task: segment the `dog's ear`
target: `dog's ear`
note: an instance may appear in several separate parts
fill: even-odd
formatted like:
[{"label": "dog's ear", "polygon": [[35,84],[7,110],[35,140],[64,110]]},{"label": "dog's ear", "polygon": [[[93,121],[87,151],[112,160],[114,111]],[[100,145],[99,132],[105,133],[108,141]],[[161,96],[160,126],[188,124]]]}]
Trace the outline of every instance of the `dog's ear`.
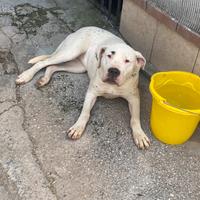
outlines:
[{"label": "dog's ear", "polygon": [[96,52],[95,54],[96,60],[97,58],[98,66],[96,67],[100,68],[101,64],[101,60],[104,53],[106,49],[106,47],[99,47]]},{"label": "dog's ear", "polygon": [[140,52],[136,51],[135,50],[136,60],[136,64],[139,68],[144,69],[144,68],[146,64],[146,60]]}]

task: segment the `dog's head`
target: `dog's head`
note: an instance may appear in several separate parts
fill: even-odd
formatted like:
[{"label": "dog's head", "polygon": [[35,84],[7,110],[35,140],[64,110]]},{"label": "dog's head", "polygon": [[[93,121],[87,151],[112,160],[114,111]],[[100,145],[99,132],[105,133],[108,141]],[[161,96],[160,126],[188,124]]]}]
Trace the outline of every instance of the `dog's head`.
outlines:
[{"label": "dog's head", "polygon": [[111,84],[115,84],[119,86],[121,85],[132,76],[139,72],[139,70],[145,66],[146,62],[145,58],[144,58],[140,52],[136,51],[129,46],[123,43],[118,43],[120,44],[116,44],[110,45],[106,47],[100,47],[98,50],[97,54],[97,58],[99,62],[99,69],[101,78],[103,82],[107,82]]}]

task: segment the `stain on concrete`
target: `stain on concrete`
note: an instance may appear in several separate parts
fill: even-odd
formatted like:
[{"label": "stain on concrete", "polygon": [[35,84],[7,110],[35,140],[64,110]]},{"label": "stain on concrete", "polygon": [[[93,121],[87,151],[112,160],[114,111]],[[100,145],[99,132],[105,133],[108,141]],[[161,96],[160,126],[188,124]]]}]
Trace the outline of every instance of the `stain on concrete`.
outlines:
[{"label": "stain on concrete", "polygon": [[0,65],[3,70],[2,69],[4,75],[5,74],[16,74],[17,72],[17,66],[13,55],[10,51],[6,51],[0,50]]},{"label": "stain on concrete", "polygon": [[18,5],[14,8],[15,12],[15,16],[13,16],[13,25],[18,27],[18,28],[21,32],[25,32],[28,37],[29,34],[33,35],[36,35],[37,31],[37,28],[42,26],[42,25],[47,23],[49,20],[47,16],[47,10],[49,9],[40,8],[33,6],[28,3],[25,4],[19,5]]},{"label": "stain on concrete", "polygon": [[[27,38],[31,35],[36,35],[37,33],[38,28],[39,28],[50,21],[49,16],[49,14],[51,14],[57,18],[59,18],[60,15],[63,15],[63,11],[60,9],[56,7],[50,8],[36,7],[28,3],[24,4],[17,5],[14,9],[15,11],[15,15],[12,16],[13,23],[11,24],[17,27],[20,31],[22,33],[26,33]],[[62,27],[62,29],[63,29],[65,30],[66,29]]]}]

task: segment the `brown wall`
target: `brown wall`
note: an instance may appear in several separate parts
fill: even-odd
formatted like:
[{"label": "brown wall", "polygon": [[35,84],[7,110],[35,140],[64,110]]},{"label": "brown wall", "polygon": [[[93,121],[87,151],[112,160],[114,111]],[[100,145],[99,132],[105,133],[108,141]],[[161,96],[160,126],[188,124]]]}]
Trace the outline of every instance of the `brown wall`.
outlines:
[{"label": "brown wall", "polygon": [[[187,71],[196,73],[200,75],[200,56],[199,49],[200,45],[198,40],[200,37],[197,35],[189,32],[175,21],[158,10],[148,5],[142,0],[124,0],[123,4],[120,27],[120,32],[129,43],[137,50],[141,51],[148,61],[153,64],[153,71],[159,71],[176,70]],[[146,70],[152,69],[152,65],[147,65]]]}]

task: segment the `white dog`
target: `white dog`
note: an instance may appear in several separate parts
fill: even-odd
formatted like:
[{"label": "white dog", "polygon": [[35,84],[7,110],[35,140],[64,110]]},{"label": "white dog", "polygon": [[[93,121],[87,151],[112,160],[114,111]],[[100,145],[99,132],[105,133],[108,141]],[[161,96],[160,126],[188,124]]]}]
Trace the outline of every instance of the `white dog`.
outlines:
[{"label": "white dog", "polygon": [[47,67],[44,77],[43,77],[37,81],[38,87],[43,86],[48,83],[53,73],[57,71],[65,71],[75,73],[81,73],[87,71],[90,79],[90,83],[86,95],[82,111],[77,121],[67,132],[69,137],[73,139],[77,139],[80,138],[85,128],[90,116],[90,112],[98,96],[103,96],[107,98],[113,98],[120,97],[125,98],[128,102],[131,115],[130,123],[132,130],[134,140],[137,146],[142,149],[149,147],[150,141],[143,131],[140,124],[140,104],[138,86],[139,72],[140,68],[144,68],[146,61],[144,57],[137,51],[136,51],[126,44],[123,40],[109,32],[96,27],[85,27],[69,35],[51,55],[44,55],[36,57],[30,60],[29,63],[34,64],[31,68],[23,72],[16,80],[16,84],[23,84],[31,80],[36,73],[42,68]]}]

